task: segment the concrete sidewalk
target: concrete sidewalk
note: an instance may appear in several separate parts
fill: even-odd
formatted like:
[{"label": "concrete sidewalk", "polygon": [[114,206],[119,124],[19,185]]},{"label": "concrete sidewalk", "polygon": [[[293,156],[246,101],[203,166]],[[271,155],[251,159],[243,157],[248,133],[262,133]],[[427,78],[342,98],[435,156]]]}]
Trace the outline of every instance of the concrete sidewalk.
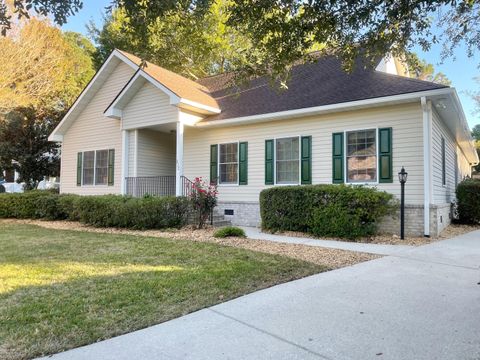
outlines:
[{"label": "concrete sidewalk", "polygon": [[334,271],[320,274],[267,289],[149,328],[53,356],[53,360],[70,359],[110,360],[135,359],[336,359],[409,359],[480,360],[480,230],[453,239],[405,250],[396,254]]},{"label": "concrete sidewalk", "polygon": [[248,238],[278,242],[300,244],[330,248],[377,254],[382,255],[394,255],[409,249],[413,249],[415,246],[403,245],[395,245],[373,244],[331,240],[323,240],[301,237],[296,237],[272,234],[262,232],[259,228],[251,227],[242,227],[244,230]]}]

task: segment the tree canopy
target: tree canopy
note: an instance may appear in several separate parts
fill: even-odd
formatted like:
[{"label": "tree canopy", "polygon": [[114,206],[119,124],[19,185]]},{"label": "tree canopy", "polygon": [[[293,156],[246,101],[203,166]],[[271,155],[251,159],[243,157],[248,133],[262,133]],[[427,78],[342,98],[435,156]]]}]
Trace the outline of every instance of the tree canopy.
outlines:
[{"label": "tree canopy", "polygon": [[[293,64],[298,60],[308,58],[307,54],[314,44],[323,44],[325,50],[343,59],[344,67],[348,70],[353,66],[355,57],[360,53],[373,65],[380,56],[391,53],[395,56],[406,56],[409,63],[413,60],[408,56],[415,45],[419,45],[426,51],[434,43],[444,42],[444,56],[451,55],[451,51],[463,41],[467,44],[469,55],[480,48],[480,6],[477,1],[469,0],[460,1],[442,0],[407,0],[359,1],[341,0],[329,1],[315,0],[306,2],[299,0],[232,0],[228,7],[228,16],[226,24],[248,38],[251,45],[245,55],[247,65],[243,69],[246,75],[267,73],[276,78],[284,78]],[[131,0],[116,0],[115,3],[124,10],[130,26],[144,33],[160,18],[171,11],[179,9],[201,18],[208,12],[212,0],[181,1]],[[431,28],[434,22],[433,14],[438,15],[437,25],[449,36],[438,37],[433,34]]]},{"label": "tree canopy", "polygon": [[78,95],[94,74],[92,55],[96,50],[89,40],[80,34],[72,32],[63,33],[57,28],[51,25],[48,20],[41,20],[34,18],[28,21],[18,21],[7,36],[0,38],[0,110],[0,169],[18,171],[20,175],[18,181],[25,182],[25,189],[34,188],[44,175],[57,175],[59,167],[59,144],[47,141],[49,135]]},{"label": "tree canopy", "polygon": [[[475,0],[367,0],[334,0],[330,1],[314,0],[306,2],[301,0],[231,0],[221,5],[222,26],[230,32],[223,37],[228,37],[232,32],[248,39],[248,46],[235,46],[232,50],[240,49],[242,67],[244,74],[269,74],[274,77],[284,78],[293,63],[300,59],[305,59],[312,46],[322,44],[323,49],[342,58],[346,69],[350,69],[359,51],[372,62],[388,53],[398,56],[407,55],[416,44],[427,50],[435,43],[444,43],[443,56],[452,56],[453,50],[463,42],[466,46],[468,55],[472,56],[480,47],[480,2]],[[112,7],[122,9],[122,14],[112,14],[114,21],[109,31],[120,32],[132,47],[126,49],[145,50],[146,55],[168,53],[167,48],[177,47],[178,58],[162,60],[172,62],[171,67],[181,67],[179,73],[191,72],[190,76],[196,76],[213,71],[207,66],[198,64],[208,57],[208,49],[222,47],[212,39],[207,39],[201,34],[220,34],[211,28],[208,20],[211,16],[211,9],[220,2],[216,0],[171,0],[167,1],[149,0],[112,0]],[[14,0],[9,13],[4,0],[0,4],[0,24],[3,34],[9,29],[13,15],[28,16],[29,12],[52,15],[56,23],[61,24],[82,7],[82,0]],[[224,49],[226,62],[230,65],[237,62],[237,56]],[[155,30],[164,35],[152,41],[149,34]],[[434,23],[442,31],[440,36],[433,34],[431,29]],[[205,48],[195,47],[196,42],[206,44]],[[180,57],[188,65],[179,65]],[[189,42],[195,49],[185,47]],[[221,61],[214,66],[223,66]],[[186,69],[189,65],[196,69]],[[118,15],[124,19],[119,22]]]},{"label": "tree canopy", "polygon": [[58,122],[59,115],[54,112],[39,111],[33,107],[20,107],[11,110],[5,113],[0,113],[0,167],[6,170],[13,169],[19,173],[19,182],[25,182],[25,189],[27,190],[35,188],[45,175],[49,175],[54,176],[59,174],[59,167],[60,149],[57,143],[48,142],[48,136],[54,128]]},{"label": "tree canopy", "polygon": [[24,106],[65,108],[69,106],[94,74],[94,70],[91,55],[95,49],[88,39],[77,33],[62,33],[58,28],[51,26],[47,20],[33,19],[21,25],[6,37],[0,38],[0,63],[2,67],[0,74],[0,109],[6,109]]},{"label": "tree canopy", "polygon": [[451,82],[445,74],[441,72],[436,72],[434,65],[429,63],[422,59],[418,58],[418,55],[414,53],[411,53],[410,76],[418,79],[432,82],[445,85],[451,85]]},{"label": "tree canopy", "polygon": [[150,61],[160,65],[168,69],[193,79],[236,69],[245,65],[245,53],[249,48],[250,44],[246,37],[232,27],[225,24],[228,20],[227,9],[229,4],[229,0],[215,0],[205,13],[200,16],[194,12],[178,7],[164,13],[153,21],[150,26],[138,28],[138,24],[130,19],[123,8],[116,9],[106,18],[102,28],[97,28],[94,24],[90,24],[89,29],[90,33],[98,45],[97,66],[105,60],[113,49],[117,48],[132,52]]}]

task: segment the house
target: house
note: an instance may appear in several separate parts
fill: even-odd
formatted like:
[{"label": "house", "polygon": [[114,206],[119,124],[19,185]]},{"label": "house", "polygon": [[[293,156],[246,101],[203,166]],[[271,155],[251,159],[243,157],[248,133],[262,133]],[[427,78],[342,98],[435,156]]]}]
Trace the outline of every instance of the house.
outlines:
[{"label": "house", "polygon": [[[382,59],[375,70],[359,66],[350,74],[343,72],[339,60],[331,56],[319,57],[317,62],[294,66],[288,90],[282,91],[270,87],[268,79],[256,78],[238,91],[230,86],[231,74],[208,77],[195,82],[150,63],[140,67],[141,58],[115,49],[50,136],[50,140],[62,142],[61,192],[90,195],[112,193],[139,196],[146,194],[184,196],[194,177],[217,180],[219,192],[218,211],[237,225],[260,225],[259,192],[269,186],[331,183],[362,184],[373,186],[399,196],[400,190],[397,174],[403,165],[409,174],[406,186],[406,233],[429,236],[437,234],[450,222],[451,202],[455,197],[455,186],[466,176],[471,176],[471,166],[479,162],[459,99],[454,88],[402,76],[406,71],[398,61],[390,58]],[[381,224],[385,231],[398,231],[398,219],[390,219]]]}]

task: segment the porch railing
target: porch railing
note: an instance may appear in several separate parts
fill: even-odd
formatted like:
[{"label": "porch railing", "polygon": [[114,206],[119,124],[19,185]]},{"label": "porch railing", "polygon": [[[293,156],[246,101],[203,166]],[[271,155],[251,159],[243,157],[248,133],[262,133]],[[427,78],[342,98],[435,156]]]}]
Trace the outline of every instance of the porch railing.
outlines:
[{"label": "porch railing", "polygon": [[[145,177],[125,177],[125,189],[127,195],[138,197],[142,197],[146,195],[161,196],[176,196],[176,176],[147,176]],[[191,194],[193,187],[193,182],[184,176],[181,176],[181,191],[183,196],[188,196]]]}]

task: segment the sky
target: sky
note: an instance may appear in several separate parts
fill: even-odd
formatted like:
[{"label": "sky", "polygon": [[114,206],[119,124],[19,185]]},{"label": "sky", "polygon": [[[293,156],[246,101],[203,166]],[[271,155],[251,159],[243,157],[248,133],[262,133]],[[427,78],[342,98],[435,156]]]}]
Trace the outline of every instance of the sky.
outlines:
[{"label": "sky", "polygon": [[[471,128],[477,124],[480,124],[480,113],[474,113],[475,109],[475,103],[466,92],[480,89],[480,83],[475,82],[474,77],[480,76],[480,53],[476,57],[468,58],[464,47],[457,48],[455,52],[455,58],[450,58],[441,63],[440,62],[441,45],[434,45],[428,52],[424,52],[418,47],[414,49],[419,57],[434,65],[437,72],[443,72],[452,82],[452,86],[456,88],[463,106],[466,117]],[[83,0],[84,5],[82,10],[75,15],[69,18],[68,22],[61,29],[79,32],[87,35],[86,25],[92,19],[99,27],[102,23],[102,15],[105,11],[105,7],[111,3],[111,0]]]}]

